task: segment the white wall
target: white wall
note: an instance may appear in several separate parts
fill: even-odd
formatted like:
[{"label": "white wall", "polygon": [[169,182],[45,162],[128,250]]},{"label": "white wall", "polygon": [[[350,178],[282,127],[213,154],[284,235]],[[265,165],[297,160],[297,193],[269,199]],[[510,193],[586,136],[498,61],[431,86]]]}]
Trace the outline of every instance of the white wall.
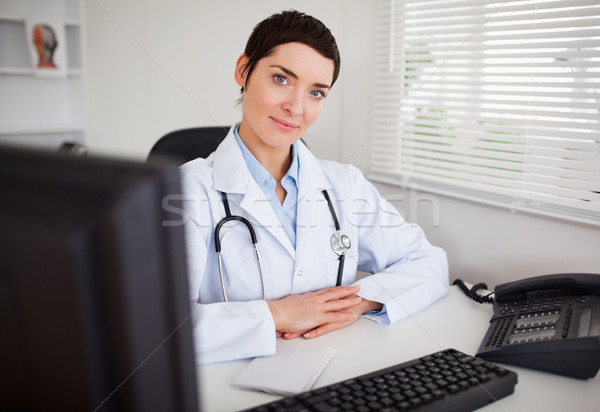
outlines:
[{"label": "white wall", "polygon": [[520,278],[551,273],[582,272],[600,273],[600,233],[597,227],[579,224],[512,211],[505,209],[418,191],[405,191],[389,185],[377,184],[380,192],[398,208],[409,221],[418,223],[425,231],[430,242],[444,248],[448,254],[451,279],[460,278],[472,282],[486,282],[489,287]]},{"label": "white wall", "polygon": [[[242,118],[236,103],[239,91],[233,79],[234,65],[254,25],[266,16],[287,8],[295,8],[318,17],[329,27],[338,41],[342,57],[342,74],[328,97],[325,111],[306,138],[316,156],[354,164],[368,171],[371,124],[372,47],[374,36],[374,2],[357,0],[257,1],[231,0],[214,1],[102,0],[103,9],[97,2],[86,2],[89,110],[88,115],[92,151],[143,159],[158,136],[175,129],[199,125],[230,124]],[[598,228],[524,214],[514,214],[507,210],[425,193],[407,193],[394,186],[376,185],[410,220],[421,224],[431,242],[447,249],[452,278],[460,277],[471,282],[485,281],[489,286],[531,275],[575,271],[600,273],[600,234]]]},{"label": "white wall", "polygon": [[375,16],[374,1],[346,0],[344,4],[344,25],[343,38],[344,42],[341,48],[343,77],[342,82],[342,91],[343,97],[340,129],[341,133],[339,144],[340,148],[340,156],[337,160],[344,163],[351,163],[364,171],[368,171],[370,154],[372,100],[371,96],[373,71],[373,47],[375,35]]}]

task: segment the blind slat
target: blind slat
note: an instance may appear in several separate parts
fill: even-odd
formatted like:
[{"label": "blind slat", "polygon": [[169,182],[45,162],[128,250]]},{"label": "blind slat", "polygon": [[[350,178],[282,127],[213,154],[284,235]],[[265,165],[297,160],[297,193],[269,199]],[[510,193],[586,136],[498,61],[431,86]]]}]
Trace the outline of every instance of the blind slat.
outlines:
[{"label": "blind slat", "polygon": [[[520,130],[516,133],[536,134],[536,129],[543,130],[542,128],[546,128],[545,136],[576,136],[584,139],[588,131],[598,132],[598,123],[576,123],[573,117],[570,122],[566,121],[562,118],[553,118],[545,120],[538,119],[533,116],[514,116],[509,114],[480,112],[481,113],[465,114],[452,113],[448,117],[455,123],[429,120],[426,118],[445,117],[443,113],[432,111],[433,112],[420,114],[420,118],[410,121],[437,128],[467,128],[471,130],[482,130],[491,133],[509,134],[513,130]],[[508,123],[516,124],[521,123],[522,127],[510,129]],[[565,133],[559,134],[557,128],[572,129]],[[469,124],[476,117],[480,123],[479,125]],[[401,108],[402,111],[407,111],[411,108],[404,104]],[[578,129],[584,133],[577,133]],[[508,125],[503,128],[503,124]]]},{"label": "blind slat", "polygon": [[[593,96],[600,84],[598,80],[594,79],[588,82],[577,82],[566,79],[562,81],[553,80],[549,81],[536,75],[531,74],[532,80],[523,79],[517,82],[513,76],[507,75],[502,77],[498,77],[485,81],[478,77],[471,78],[470,80],[452,78],[457,76],[444,75],[437,73],[436,74],[424,75],[422,79],[418,78],[409,78],[405,80],[406,88],[415,88],[421,90],[428,90],[432,89],[437,90],[465,90],[477,87],[483,90],[489,90],[493,87],[501,87],[516,90],[521,88],[525,88],[531,92],[537,89],[555,89],[554,94],[561,94],[585,90],[589,90],[589,95]],[[595,72],[588,75],[594,76]],[[411,72],[411,77],[415,75]]]},{"label": "blind slat", "polygon": [[[508,0],[501,2],[489,2],[485,4],[474,5],[473,1],[467,0],[459,2],[455,1],[448,1],[444,2],[445,7],[441,7],[441,2],[426,1],[407,1],[401,3],[402,7],[397,4],[397,10],[409,10],[423,15],[427,13],[440,13],[440,9],[447,10],[459,9],[464,10],[475,7],[485,8],[489,13],[512,12],[516,12],[524,10],[532,10],[531,2],[525,2],[518,0]],[[547,2],[544,8],[553,9],[566,4],[571,7],[584,6],[592,6],[597,5],[597,1],[593,0],[572,0],[568,2],[555,1],[553,2]],[[540,10],[542,7],[538,7]]]},{"label": "blind slat", "polygon": [[[438,106],[444,110],[449,110],[453,108],[468,110],[474,110],[484,105],[494,103],[499,105],[506,104],[511,104],[511,107],[525,105],[529,108],[541,107],[549,109],[557,108],[565,110],[573,110],[589,111],[598,110],[598,102],[593,99],[593,95],[588,99],[552,99],[539,96],[535,99],[531,99],[531,95],[525,94],[521,96],[513,94],[481,94],[472,97],[467,94],[449,93],[441,93],[437,96]],[[378,96],[372,103],[377,108],[383,108],[387,105],[397,105],[398,99],[396,95],[392,94]]]},{"label": "blind slat", "polygon": [[[514,105],[510,106],[499,102],[493,105],[490,102],[482,103],[478,106],[458,106],[454,101],[454,105],[444,105],[438,104],[430,106],[432,115],[422,114],[423,117],[429,116],[451,118],[455,115],[465,114],[469,115],[478,114],[483,117],[495,116],[504,117],[509,117],[509,115],[515,115],[522,116],[525,111],[532,117],[538,118],[543,117],[559,119],[568,119],[582,124],[582,128],[600,130],[600,120],[598,114],[598,110],[591,105],[588,110],[578,110],[572,109],[567,112],[564,106],[546,107],[541,107],[537,105],[520,105],[516,109]],[[410,106],[412,107],[416,106],[413,101]]]},{"label": "blind slat", "polygon": [[470,51],[486,51],[491,55],[502,54],[506,55],[523,54],[532,54],[536,55],[546,48],[548,53],[556,53],[556,50],[565,49],[570,49],[570,53],[575,53],[579,49],[597,49],[598,45],[598,39],[591,39],[571,38],[571,40],[559,41],[553,40],[547,44],[536,45],[534,49],[531,42],[527,43],[532,39],[517,38],[520,42],[505,43],[497,42],[479,43],[466,45],[464,39],[452,39],[448,38],[440,39],[428,47],[423,46],[424,41],[416,39],[403,39],[404,43],[394,50],[394,52],[411,54],[429,52],[444,53],[456,55]]},{"label": "blind slat", "polygon": [[578,4],[566,5],[564,3],[554,8],[539,10],[532,9],[531,5],[525,4],[518,7],[509,8],[504,5],[500,8],[493,11],[481,7],[468,10],[463,8],[451,10],[445,9],[436,9],[426,14],[422,13],[414,13],[409,9],[403,8],[399,8],[396,18],[406,22],[407,25],[415,21],[425,24],[428,22],[443,22],[447,20],[449,24],[455,24],[461,21],[470,21],[461,19],[453,18],[467,16],[473,20],[479,20],[494,23],[508,21],[512,21],[516,19],[524,20],[535,17],[539,20],[556,19],[562,19],[576,17],[585,17],[593,14],[598,5],[594,0],[589,0],[589,2],[578,2]]}]

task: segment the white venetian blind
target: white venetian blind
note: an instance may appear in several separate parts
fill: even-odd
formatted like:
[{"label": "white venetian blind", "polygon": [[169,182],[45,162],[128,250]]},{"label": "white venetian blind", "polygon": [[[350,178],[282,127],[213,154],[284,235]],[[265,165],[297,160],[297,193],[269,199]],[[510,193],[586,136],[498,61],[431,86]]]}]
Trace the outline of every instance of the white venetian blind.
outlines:
[{"label": "white venetian blind", "polygon": [[377,8],[376,56],[372,148],[372,179],[402,184],[445,193],[600,225],[600,5],[598,0],[538,0],[516,1],[452,0],[379,0]]}]

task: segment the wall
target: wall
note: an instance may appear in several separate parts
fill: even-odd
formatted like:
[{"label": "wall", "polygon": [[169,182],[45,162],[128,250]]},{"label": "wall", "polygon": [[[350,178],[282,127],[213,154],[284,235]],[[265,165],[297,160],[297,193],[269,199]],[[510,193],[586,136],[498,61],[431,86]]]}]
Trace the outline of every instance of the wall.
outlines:
[{"label": "wall", "polygon": [[[242,118],[237,104],[238,89],[233,80],[234,65],[254,24],[270,14],[288,8],[296,8],[318,17],[331,29],[339,43],[342,56],[341,76],[328,98],[325,111],[306,139],[317,156],[354,164],[368,172],[371,123],[372,46],[374,37],[374,2],[357,0],[317,1],[261,1],[226,0],[218,2],[204,1],[101,0],[97,2],[86,2],[89,112],[92,150],[143,159],[156,139],[170,130],[198,125],[230,124]],[[431,242],[448,250],[451,278],[459,277],[472,282],[485,281],[489,286],[531,275],[576,271],[600,273],[600,233],[597,228],[525,214],[516,214],[507,210],[431,194],[407,192],[393,186],[378,184],[378,188],[412,221],[421,224]]]},{"label": "wall", "polygon": [[401,190],[394,186],[377,184],[380,191],[409,221],[417,223],[423,228],[431,242],[444,248],[448,253],[451,279],[461,278],[472,283],[485,282],[491,288],[497,284],[526,277],[550,273],[585,272],[600,273],[600,233],[597,227],[537,216],[505,209],[419,191]]},{"label": "wall", "polygon": [[344,18],[343,44],[341,48],[342,62],[342,90],[343,98],[341,110],[341,115],[339,149],[340,156],[337,160],[343,163],[351,163],[364,171],[368,171],[370,155],[372,101],[371,97],[373,70],[373,47],[375,34],[375,16],[374,1],[345,0],[343,12]]}]

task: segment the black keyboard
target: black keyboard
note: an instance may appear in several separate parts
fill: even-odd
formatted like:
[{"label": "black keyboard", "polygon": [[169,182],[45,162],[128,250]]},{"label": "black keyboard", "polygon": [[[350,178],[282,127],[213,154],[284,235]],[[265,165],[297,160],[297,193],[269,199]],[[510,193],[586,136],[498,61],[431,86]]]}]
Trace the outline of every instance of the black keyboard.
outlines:
[{"label": "black keyboard", "polygon": [[447,349],[429,355],[328,386],[319,388],[253,408],[247,411],[321,411],[325,412],[344,411],[418,411],[472,411],[513,393],[517,380],[516,373],[475,357],[470,356],[454,349]]}]

